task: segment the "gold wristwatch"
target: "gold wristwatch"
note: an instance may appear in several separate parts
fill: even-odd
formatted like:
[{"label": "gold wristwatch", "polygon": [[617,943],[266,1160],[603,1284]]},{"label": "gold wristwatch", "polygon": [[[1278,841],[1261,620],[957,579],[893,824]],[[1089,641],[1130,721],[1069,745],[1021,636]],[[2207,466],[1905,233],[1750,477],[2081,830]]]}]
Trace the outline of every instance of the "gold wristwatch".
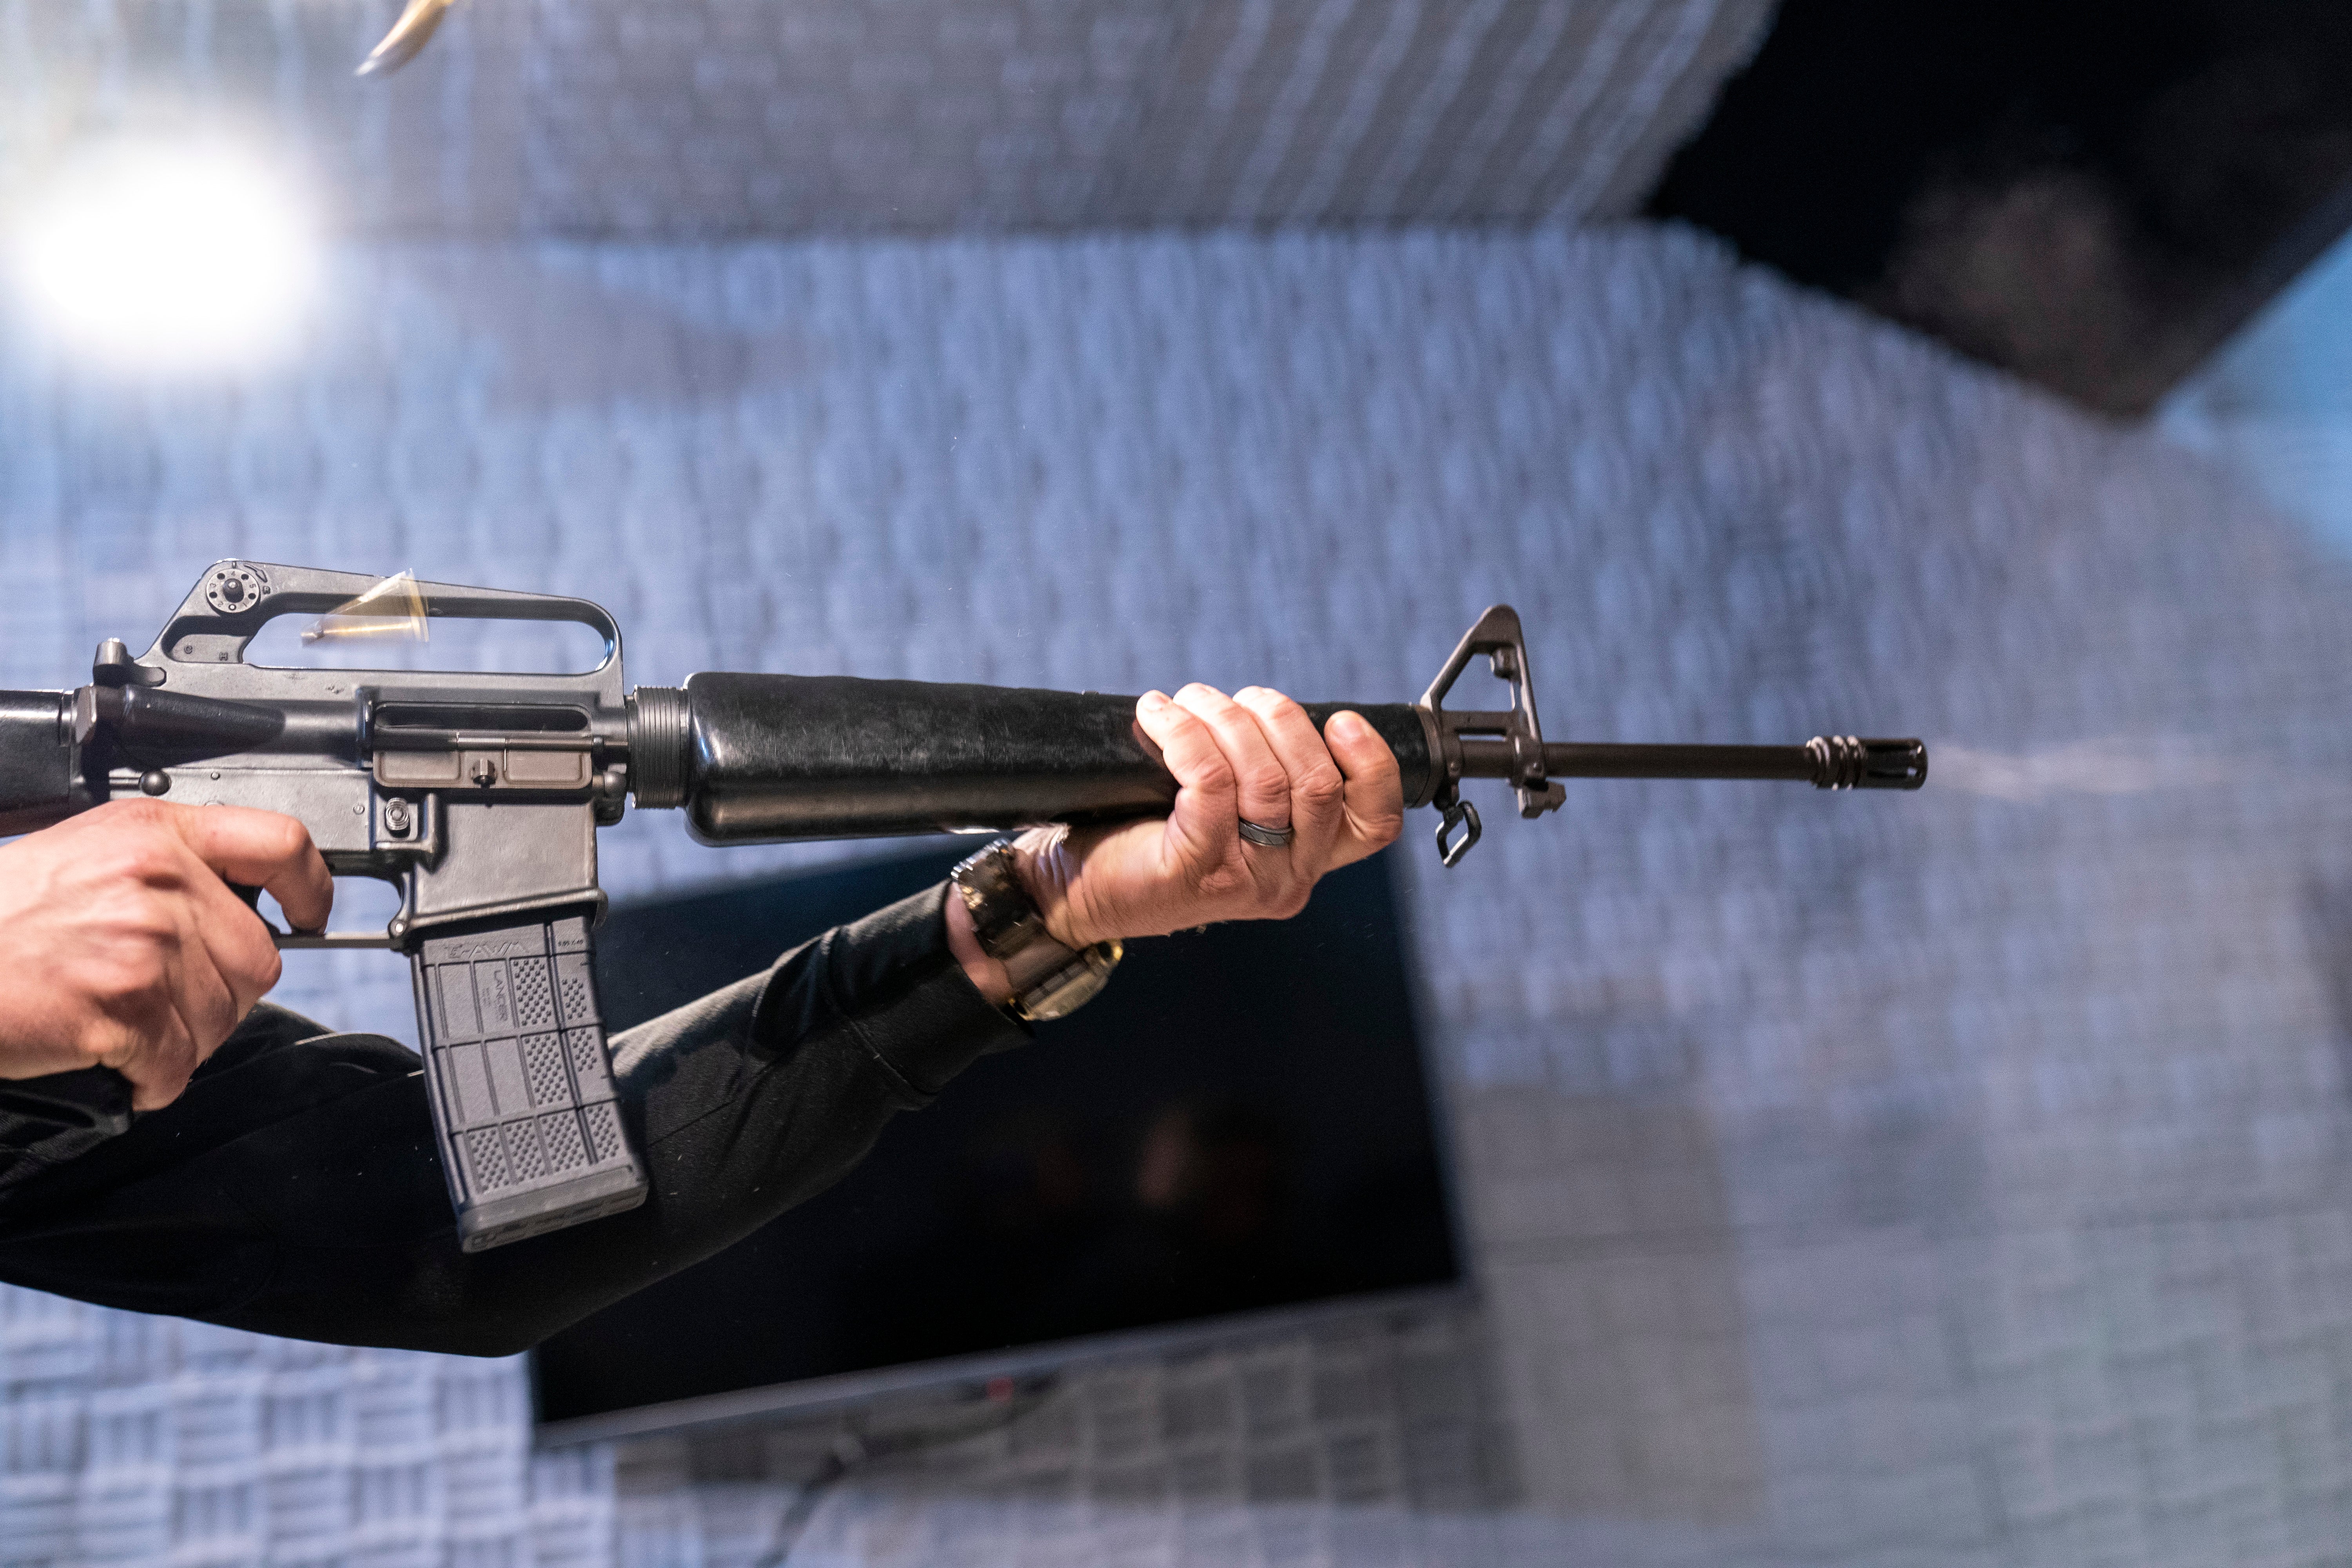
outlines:
[{"label": "gold wristwatch", "polygon": [[998,840],[961,862],[950,874],[951,885],[969,912],[982,950],[1004,965],[1013,987],[1009,1010],[1025,1021],[1044,1021],[1062,1017],[1096,996],[1123,956],[1123,943],[1112,939],[1076,951],[1049,935],[1038,910],[1018,879],[1014,852],[1009,840]]}]

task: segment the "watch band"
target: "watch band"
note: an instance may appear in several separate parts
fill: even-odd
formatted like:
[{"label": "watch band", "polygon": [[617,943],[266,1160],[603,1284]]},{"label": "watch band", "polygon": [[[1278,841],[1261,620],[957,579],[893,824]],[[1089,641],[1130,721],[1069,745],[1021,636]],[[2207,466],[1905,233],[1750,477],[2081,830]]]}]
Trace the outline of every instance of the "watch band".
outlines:
[{"label": "watch band", "polygon": [[1009,841],[999,839],[961,862],[950,874],[950,882],[971,916],[975,935],[982,950],[1003,965],[1013,987],[1009,1009],[1024,1021],[1045,1021],[1065,1016],[1097,994],[1123,956],[1123,944],[1114,939],[1076,951],[1048,934],[1037,908],[1019,881],[1014,853]]}]

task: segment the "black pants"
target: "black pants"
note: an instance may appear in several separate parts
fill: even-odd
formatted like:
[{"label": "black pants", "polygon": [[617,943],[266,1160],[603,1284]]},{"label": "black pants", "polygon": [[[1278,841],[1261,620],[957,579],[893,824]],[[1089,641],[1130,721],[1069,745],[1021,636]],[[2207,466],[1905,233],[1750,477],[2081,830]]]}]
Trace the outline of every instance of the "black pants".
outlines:
[{"label": "black pants", "polygon": [[978,1054],[1023,1042],[1026,1032],[981,998],[947,950],[938,887],[795,949],[772,969],[614,1038],[615,1073],[625,1114],[646,1160],[652,1192],[639,1209],[478,1254],[461,1252],[432,1136],[418,1058],[383,1037],[329,1034],[282,1008],[258,1007],[170,1108],[137,1118],[129,1130],[53,1163],[42,1160],[39,1116],[0,1095],[0,1146],[31,1173],[0,1189],[0,1279],[92,1302],[325,1342],[492,1354],[519,1351],[603,1306],[715,1252],[837,1180],[865,1155],[894,1112],[922,1106]]}]

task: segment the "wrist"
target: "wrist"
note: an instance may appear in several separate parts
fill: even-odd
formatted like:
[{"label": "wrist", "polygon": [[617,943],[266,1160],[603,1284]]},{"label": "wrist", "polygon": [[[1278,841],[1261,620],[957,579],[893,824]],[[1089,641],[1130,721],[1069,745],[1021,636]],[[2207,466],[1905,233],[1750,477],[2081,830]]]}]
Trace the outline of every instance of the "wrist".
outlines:
[{"label": "wrist", "polygon": [[1012,842],[1015,878],[1037,911],[1047,935],[1074,951],[1087,948],[1117,934],[1098,928],[1071,894],[1079,870],[1079,858],[1071,847],[1069,827],[1058,826],[1028,830]]},{"label": "wrist", "polygon": [[[951,894],[961,905],[968,922],[967,973],[986,995],[1003,995],[1008,1012],[1026,1022],[1045,1022],[1064,1016],[1097,994],[1121,960],[1124,949],[1117,940],[1094,941],[1078,947],[1062,940],[1048,923],[1033,888],[1053,889],[1052,845],[1034,847],[1026,860],[1012,842],[1000,839],[966,858],[950,873]],[[1002,966],[1003,982],[982,961],[985,956]],[[951,923],[950,943],[961,940]]]}]

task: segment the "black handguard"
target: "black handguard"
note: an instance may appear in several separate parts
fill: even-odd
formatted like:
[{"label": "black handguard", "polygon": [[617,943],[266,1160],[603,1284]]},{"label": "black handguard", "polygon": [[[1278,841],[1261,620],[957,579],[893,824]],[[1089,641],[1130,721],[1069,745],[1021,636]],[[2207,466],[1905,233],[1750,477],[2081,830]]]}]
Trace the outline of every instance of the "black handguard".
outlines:
[{"label": "black handguard", "polygon": [[[995,829],[1053,822],[1082,824],[1165,813],[1178,787],[1136,722],[1133,696],[834,677],[703,672],[678,689],[638,687],[632,700],[631,743],[639,805],[683,805],[695,838],[710,845]],[[1546,742],[1539,730],[1518,619],[1507,605],[1486,610],[1417,704],[1305,703],[1318,729],[1342,710],[1360,714],[1390,746],[1399,763],[1406,808],[1439,805],[1438,842],[1445,866],[1456,865],[1481,831],[1476,810],[1459,795],[1464,779],[1507,779],[1528,818],[1561,805],[1564,778],[1785,780],[1830,788],[1916,789],[1926,782],[1927,753],[1920,741],[1826,737],[1790,746],[1664,745]],[[1483,655],[1511,689],[1508,710],[1451,710],[1443,702],[1473,658]]]},{"label": "black handguard", "polygon": [[[429,616],[577,622],[604,637],[604,661],[583,675],[322,670],[251,666],[244,658],[256,633],[279,616],[327,616],[368,592],[375,578],[312,569],[226,560],[208,569],[152,647],[136,659],[114,638],[100,645],[90,684],[68,692],[0,692],[0,835],[26,832],[128,795],[268,808],[300,819],[334,875],[376,877],[401,888],[402,907],[383,932],[278,932],[280,947],[392,947],[410,956],[429,1103],[462,1247],[475,1251],[635,1206],[647,1186],[618,1110],[593,974],[591,936],[605,904],[596,879],[594,829],[617,822],[631,794],[641,806],[684,807],[692,836],[708,844],[871,837],[1112,821],[1166,812],[1178,788],[1122,696],[887,680],[709,672],[677,688],[625,689],[618,626],[587,600],[419,583]],[[1480,617],[1419,702],[1353,705],[1397,754],[1407,806],[1437,805],[1443,861],[1454,866],[1481,833],[1463,780],[1505,779],[1527,817],[1559,807],[1566,777],[1781,779],[1836,787],[1917,789],[1927,778],[1921,742],[1819,737],[1801,746],[1640,746],[1546,742],[1540,733],[1517,616],[1498,605]],[[1507,710],[1454,710],[1444,702],[1473,658],[1483,654],[1511,692]],[[87,1073],[32,1081],[58,1093],[85,1092]],[[1318,726],[1348,704],[1308,704]]]}]

